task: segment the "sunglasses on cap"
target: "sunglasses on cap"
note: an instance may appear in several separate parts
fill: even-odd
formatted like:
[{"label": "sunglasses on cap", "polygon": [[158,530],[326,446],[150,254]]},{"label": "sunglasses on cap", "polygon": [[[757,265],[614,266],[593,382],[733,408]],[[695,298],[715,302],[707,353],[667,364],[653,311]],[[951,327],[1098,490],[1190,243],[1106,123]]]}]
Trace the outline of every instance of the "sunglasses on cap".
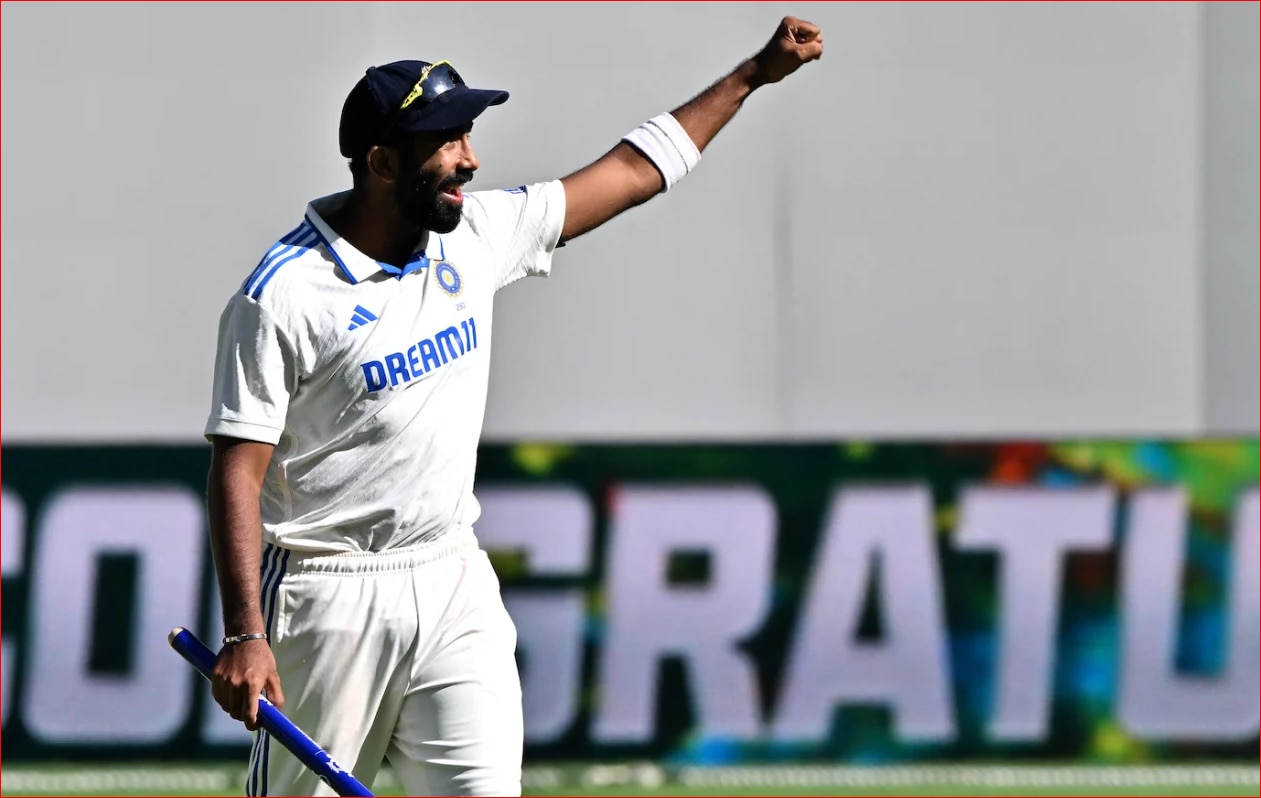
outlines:
[{"label": "sunglasses on cap", "polygon": [[400,112],[406,110],[418,101],[422,104],[430,103],[443,94],[458,86],[467,84],[447,60],[442,60],[425,67],[416,83],[397,109]]}]

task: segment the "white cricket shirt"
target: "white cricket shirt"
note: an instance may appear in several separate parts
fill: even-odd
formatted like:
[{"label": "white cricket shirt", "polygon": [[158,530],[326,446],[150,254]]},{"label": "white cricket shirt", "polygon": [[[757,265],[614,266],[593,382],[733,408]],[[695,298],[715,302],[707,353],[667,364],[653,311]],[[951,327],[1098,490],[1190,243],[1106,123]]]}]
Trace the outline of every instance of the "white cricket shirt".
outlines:
[{"label": "white cricket shirt", "polygon": [[321,218],[347,199],[348,192],[311,201],[302,224],[278,242],[230,300],[221,316],[213,385],[213,405],[204,433],[276,444],[262,489],[261,506],[264,541],[301,551],[353,552],[391,549],[434,539],[456,525],[472,525],[481,512],[472,487],[488,389],[493,297],[497,290],[526,275],[547,275],[563,226],[566,198],[560,181],[466,194],[460,226],[448,235],[431,234],[404,269],[377,262],[338,237]]}]

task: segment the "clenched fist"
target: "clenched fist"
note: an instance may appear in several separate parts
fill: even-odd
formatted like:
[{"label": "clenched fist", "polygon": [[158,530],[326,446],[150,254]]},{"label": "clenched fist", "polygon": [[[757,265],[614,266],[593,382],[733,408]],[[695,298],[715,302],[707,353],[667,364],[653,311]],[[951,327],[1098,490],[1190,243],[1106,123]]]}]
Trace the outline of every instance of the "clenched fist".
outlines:
[{"label": "clenched fist", "polygon": [[776,83],[794,72],[807,62],[818,60],[823,54],[824,45],[821,30],[817,25],[789,15],[781,21],[773,37],[753,59],[757,69],[757,82],[761,84]]},{"label": "clenched fist", "polygon": [[257,711],[259,695],[264,694],[278,708],[283,708],[284,702],[274,656],[266,641],[260,640],[252,640],[226,646],[219,653],[212,676],[212,694],[217,703],[235,719],[242,721],[251,732],[260,727]]}]

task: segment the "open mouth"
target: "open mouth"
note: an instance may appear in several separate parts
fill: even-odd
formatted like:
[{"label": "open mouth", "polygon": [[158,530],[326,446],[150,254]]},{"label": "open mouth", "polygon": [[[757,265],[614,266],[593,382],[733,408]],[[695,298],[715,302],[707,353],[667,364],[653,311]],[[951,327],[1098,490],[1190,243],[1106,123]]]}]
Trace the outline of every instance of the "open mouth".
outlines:
[{"label": "open mouth", "polygon": [[462,190],[463,184],[453,184],[442,189],[441,194],[446,197],[454,201],[462,202],[463,198],[463,194]]}]

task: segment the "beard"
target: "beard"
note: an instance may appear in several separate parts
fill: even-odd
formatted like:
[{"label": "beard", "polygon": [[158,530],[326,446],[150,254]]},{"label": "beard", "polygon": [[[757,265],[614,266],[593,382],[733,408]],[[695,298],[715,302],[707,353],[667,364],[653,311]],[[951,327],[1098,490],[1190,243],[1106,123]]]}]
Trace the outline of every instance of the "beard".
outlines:
[{"label": "beard", "polygon": [[445,178],[434,172],[425,170],[414,164],[405,163],[400,173],[407,176],[399,179],[395,186],[395,198],[400,214],[405,221],[419,230],[427,230],[440,234],[448,233],[456,229],[462,219],[462,206],[443,198],[443,191],[449,187],[470,181],[473,176],[472,171],[458,170]]}]

